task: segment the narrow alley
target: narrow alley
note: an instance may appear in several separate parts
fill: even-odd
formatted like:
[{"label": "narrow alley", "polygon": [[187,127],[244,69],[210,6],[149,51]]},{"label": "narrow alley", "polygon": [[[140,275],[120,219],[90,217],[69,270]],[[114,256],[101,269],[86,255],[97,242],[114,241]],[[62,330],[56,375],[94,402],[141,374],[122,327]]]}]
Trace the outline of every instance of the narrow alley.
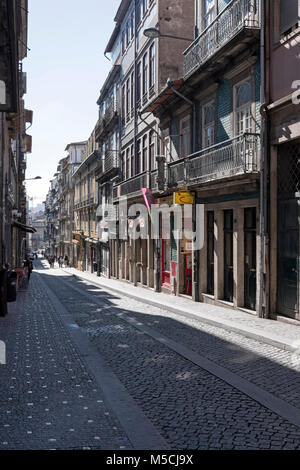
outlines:
[{"label": "narrow alley", "polygon": [[68,269],[51,269],[44,259],[34,261],[34,268],[28,292],[20,292],[16,303],[10,304],[8,316],[0,319],[1,340],[5,342],[7,350],[6,365],[0,365],[0,449],[270,449],[300,449],[299,362],[295,361],[292,353],[190,318],[148,305],[123,295],[118,295],[72,276]]}]

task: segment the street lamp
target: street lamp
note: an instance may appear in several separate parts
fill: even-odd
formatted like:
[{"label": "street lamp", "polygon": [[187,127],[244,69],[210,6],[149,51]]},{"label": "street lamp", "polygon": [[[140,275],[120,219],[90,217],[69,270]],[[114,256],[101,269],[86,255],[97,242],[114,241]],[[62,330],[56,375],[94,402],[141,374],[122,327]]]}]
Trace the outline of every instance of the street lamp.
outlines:
[{"label": "street lamp", "polygon": [[183,40],[191,42],[195,40],[194,39],[177,36],[166,34],[162,34],[159,30],[158,28],[150,27],[152,28],[148,28],[143,31],[144,36],[149,37],[147,38],[155,39],[161,37],[165,37],[175,39]]},{"label": "street lamp", "polygon": [[43,178],[40,176],[35,176],[37,177],[25,179],[24,181],[35,180],[39,180]]}]

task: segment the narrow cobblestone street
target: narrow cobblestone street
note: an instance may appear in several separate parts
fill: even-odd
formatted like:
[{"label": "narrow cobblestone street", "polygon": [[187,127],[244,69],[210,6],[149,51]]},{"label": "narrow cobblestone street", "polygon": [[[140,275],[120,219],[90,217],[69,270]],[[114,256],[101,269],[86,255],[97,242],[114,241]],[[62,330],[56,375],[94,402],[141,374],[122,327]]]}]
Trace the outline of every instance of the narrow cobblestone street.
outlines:
[{"label": "narrow cobblestone street", "polygon": [[19,293],[17,303],[10,304],[8,316],[0,319],[0,339],[7,344],[7,364],[0,366],[0,449],[241,449],[300,449],[299,364],[292,353],[216,327],[106,291],[70,275],[66,269],[49,269],[46,262],[37,260],[28,292]]}]

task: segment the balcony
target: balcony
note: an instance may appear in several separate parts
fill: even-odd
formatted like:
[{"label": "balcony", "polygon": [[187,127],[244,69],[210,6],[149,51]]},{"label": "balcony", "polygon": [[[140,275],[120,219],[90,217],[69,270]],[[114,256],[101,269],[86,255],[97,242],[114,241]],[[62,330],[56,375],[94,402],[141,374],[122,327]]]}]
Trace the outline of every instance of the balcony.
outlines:
[{"label": "balcony", "polygon": [[117,123],[117,121],[119,114],[119,107],[118,102],[116,99],[112,99],[108,106],[107,107],[103,116],[98,122],[96,125],[95,130],[95,137],[96,141],[102,140],[101,139],[101,137],[111,130],[113,126]]},{"label": "balcony", "polygon": [[101,119],[99,119],[95,127],[95,140],[98,141],[100,140],[102,135],[103,135],[105,128],[105,120],[103,116]]},{"label": "balcony", "polygon": [[104,162],[104,172],[106,173],[118,168],[119,168],[119,151],[110,150],[112,151],[106,151]]},{"label": "balcony", "polygon": [[[259,8],[260,4],[260,0],[232,0],[228,5],[184,52],[184,77],[186,78],[207,63],[212,57],[215,62],[215,66],[218,63],[217,56],[228,50],[228,54],[232,57],[234,53],[234,45],[238,48],[247,46],[246,41],[250,42],[258,33],[260,26],[260,13]],[[220,63],[222,63],[222,57],[220,57]]]},{"label": "balcony", "polygon": [[120,197],[125,196],[129,197],[142,196],[142,192],[141,189],[147,187],[147,179],[148,175],[146,171],[130,178],[120,184],[114,188],[113,193],[113,197],[115,201]]},{"label": "balcony", "polygon": [[228,140],[205,149],[192,155],[188,158],[169,164],[168,171],[168,188],[186,185],[191,185],[210,182],[245,174],[253,173],[257,173],[259,169],[258,163],[259,161],[258,157],[260,138],[259,134],[251,134],[247,133],[238,137]]},{"label": "balcony", "polygon": [[118,101],[114,98],[113,98],[107,107],[104,115],[105,123],[106,127],[110,126],[111,123],[112,125],[115,121],[116,116],[117,117],[119,112],[119,108]]}]

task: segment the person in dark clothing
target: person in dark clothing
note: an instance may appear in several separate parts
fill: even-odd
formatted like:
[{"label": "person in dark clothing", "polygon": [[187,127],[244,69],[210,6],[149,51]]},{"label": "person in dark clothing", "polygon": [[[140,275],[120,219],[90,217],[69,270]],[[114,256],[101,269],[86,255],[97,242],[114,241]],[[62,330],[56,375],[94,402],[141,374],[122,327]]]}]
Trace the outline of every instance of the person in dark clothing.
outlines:
[{"label": "person in dark clothing", "polygon": [[28,271],[28,281],[29,283],[31,273],[33,270],[33,264],[31,260],[30,260],[28,256],[26,256],[24,263],[24,267],[27,267]]}]

